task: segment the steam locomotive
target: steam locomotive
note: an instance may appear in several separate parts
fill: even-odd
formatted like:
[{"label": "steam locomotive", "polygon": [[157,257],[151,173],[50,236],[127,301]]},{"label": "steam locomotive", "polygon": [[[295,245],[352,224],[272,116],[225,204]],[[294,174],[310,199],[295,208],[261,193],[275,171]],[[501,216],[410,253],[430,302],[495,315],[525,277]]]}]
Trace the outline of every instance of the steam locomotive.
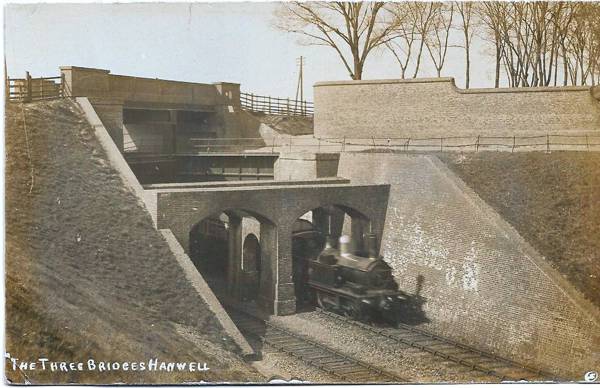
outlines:
[{"label": "steam locomotive", "polygon": [[365,234],[366,251],[351,253],[351,242],[349,236],[341,236],[336,247],[334,239],[319,232],[309,221],[299,220],[294,227],[293,244],[294,267],[293,272],[296,294],[300,302],[306,302],[316,304],[324,310],[334,311],[361,321],[367,321],[380,318],[387,320],[395,320],[395,314],[409,296],[400,290],[392,275],[390,266],[377,253],[375,234]]}]

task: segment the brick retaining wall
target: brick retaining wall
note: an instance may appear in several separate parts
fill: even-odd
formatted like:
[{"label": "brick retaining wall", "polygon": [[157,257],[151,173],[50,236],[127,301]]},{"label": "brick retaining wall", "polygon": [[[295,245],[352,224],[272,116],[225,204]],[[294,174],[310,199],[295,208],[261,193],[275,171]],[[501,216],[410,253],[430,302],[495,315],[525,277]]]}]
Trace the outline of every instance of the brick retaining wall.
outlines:
[{"label": "brick retaining wall", "polygon": [[506,88],[502,89],[457,89],[452,78],[433,78],[428,79],[322,82],[315,84],[315,136],[320,137],[377,137],[479,135],[503,135],[563,132],[600,132],[600,102],[594,98],[589,87]]},{"label": "brick retaining wall", "polygon": [[349,178],[355,183],[390,183],[391,187],[381,252],[393,267],[396,278],[401,288],[411,293],[419,292],[424,303],[422,309],[429,323],[423,323],[423,328],[528,364],[546,369],[561,376],[582,380],[585,371],[595,369],[600,363],[600,329],[597,308],[583,300],[575,289],[556,272],[492,209],[464,186],[458,178],[442,167],[430,156],[342,154],[339,175]]}]

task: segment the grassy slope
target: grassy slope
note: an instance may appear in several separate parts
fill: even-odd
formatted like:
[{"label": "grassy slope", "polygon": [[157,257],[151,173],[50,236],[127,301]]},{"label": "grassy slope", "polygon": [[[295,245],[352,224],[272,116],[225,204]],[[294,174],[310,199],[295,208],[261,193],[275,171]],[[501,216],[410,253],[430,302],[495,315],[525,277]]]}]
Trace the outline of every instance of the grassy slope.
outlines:
[{"label": "grassy slope", "polygon": [[[97,383],[125,382],[132,383],[177,383],[185,381],[260,381],[261,377],[231,353],[237,347],[224,333],[213,315],[194,293],[161,236],[153,227],[149,216],[124,187],[116,172],[108,166],[103,152],[90,127],[69,100],[24,105],[31,163],[28,155],[21,106],[9,105],[6,112],[6,349],[10,354],[26,361],[44,356],[52,360],[85,361],[89,358],[110,361],[146,361],[151,357],[169,361],[205,361],[212,370],[202,373],[117,372],[26,373],[30,381],[40,383],[78,382]],[[7,378],[16,382],[23,381],[24,376],[7,368]],[[31,177],[33,164],[33,188]]]},{"label": "grassy slope", "polygon": [[313,126],[313,119],[309,117],[295,116],[288,116],[268,115],[256,114],[253,116],[262,122],[268,125],[279,133],[279,134],[296,136],[297,135],[306,135],[314,133]]},{"label": "grassy slope", "polygon": [[441,157],[460,177],[509,222],[577,288],[596,305],[600,305],[600,152],[556,152],[548,154],[539,152],[523,153],[490,153],[446,154]]}]

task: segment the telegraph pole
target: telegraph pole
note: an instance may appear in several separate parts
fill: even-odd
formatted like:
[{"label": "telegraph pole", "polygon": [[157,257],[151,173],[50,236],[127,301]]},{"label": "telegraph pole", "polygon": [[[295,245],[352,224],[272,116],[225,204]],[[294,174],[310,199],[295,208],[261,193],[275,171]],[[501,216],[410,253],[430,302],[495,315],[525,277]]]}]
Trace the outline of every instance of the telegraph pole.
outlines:
[{"label": "telegraph pole", "polygon": [[299,74],[295,99],[296,99],[295,107],[297,107],[298,101],[299,99],[301,106],[301,110],[303,110],[303,80],[303,76],[304,56],[299,56],[301,57],[297,58],[299,66]]}]

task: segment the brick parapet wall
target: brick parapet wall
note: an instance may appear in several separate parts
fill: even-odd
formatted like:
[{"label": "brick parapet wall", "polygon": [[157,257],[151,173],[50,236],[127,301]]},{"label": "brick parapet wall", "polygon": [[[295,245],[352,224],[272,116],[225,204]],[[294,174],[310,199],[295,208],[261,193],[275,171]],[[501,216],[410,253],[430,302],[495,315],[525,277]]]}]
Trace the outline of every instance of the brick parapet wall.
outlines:
[{"label": "brick parapet wall", "polygon": [[222,82],[211,84],[198,83],[139,77],[110,74],[109,70],[69,66],[65,66],[60,68],[66,83],[66,94],[72,97],[77,97],[121,99],[123,101],[158,103],[173,105],[200,106],[212,106],[225,105],[240,106],[240,84]]},{"label": "brick parapet wall", "polygon": [[564,132],[591,133],[600,131],[600,104],[589,87],[561,87],[478,89],[463,90],[456,87],[452,78],[427,78],[406,80],[378,80],[323,82],[315,84],[315,136],[320,137],[408,137],[470,135],[517,135]]},{"label": "brick parapet wall", "polygon": [[340,159],[340,175],[350,178],[355,183],[391,183],[391,188],[385,228],[382,243],[382,254],[391,265],[400,287],[411,293],[419,292],[426,321],[420,326],[428,330],[527,364],[545,369],[564,377],[581,380],[585,371],[595,369],[600,362],[600,329],[597,310],[557,273],[492,209],[464,186],[458,178],[440,166],[436,160],[426,156],[345,154]]}]

